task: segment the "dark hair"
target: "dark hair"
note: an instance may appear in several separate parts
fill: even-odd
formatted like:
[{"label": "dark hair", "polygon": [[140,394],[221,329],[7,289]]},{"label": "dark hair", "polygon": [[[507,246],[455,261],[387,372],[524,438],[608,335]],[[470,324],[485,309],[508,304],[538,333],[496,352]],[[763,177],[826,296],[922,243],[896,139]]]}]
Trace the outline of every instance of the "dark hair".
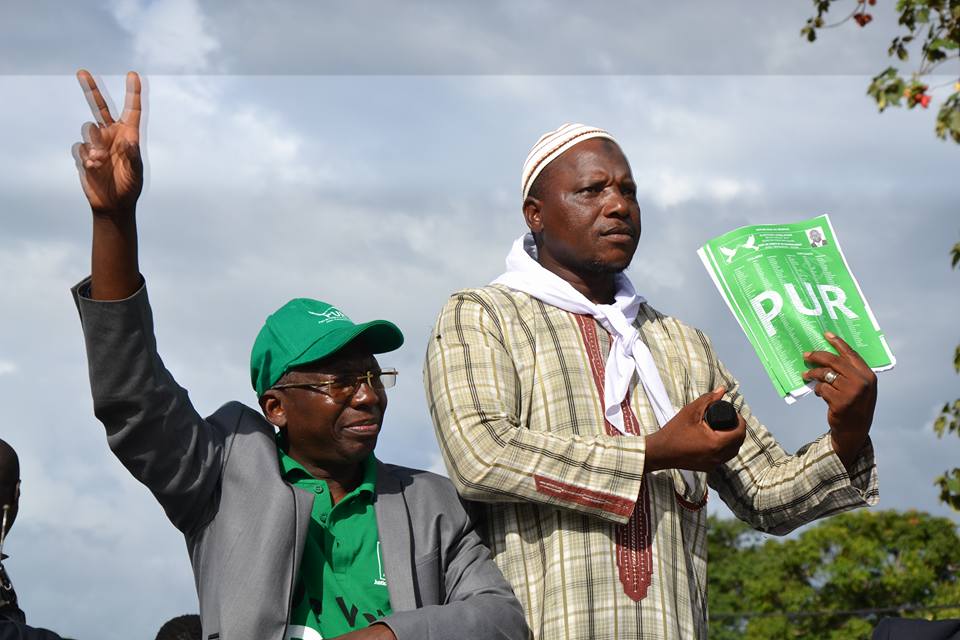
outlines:
[{"label": "dark hair", "polygon": [[0,439],[0,505],[5,504],[9,501],[14,499],[16,488],[20,473],[18,456],[13,448],[4,440]]},{"label": "dark hair", "polygon": [[202,631],[200,617],[196,614],[186,614],[174,618],[166,622],[161,628],[156,636],[156,640],[202,640]]}]

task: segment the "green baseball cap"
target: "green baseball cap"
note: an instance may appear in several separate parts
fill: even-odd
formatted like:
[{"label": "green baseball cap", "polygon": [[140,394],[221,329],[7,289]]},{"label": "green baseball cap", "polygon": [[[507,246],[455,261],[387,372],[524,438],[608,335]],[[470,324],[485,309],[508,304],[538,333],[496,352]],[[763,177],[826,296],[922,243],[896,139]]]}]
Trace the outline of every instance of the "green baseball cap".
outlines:
[{"label": "green baseball cap", "polygon": [[251,380],[258,397],[274,385],[281,376],[292,368],[322,359],[335,353],[355,340],[361,339],[373,354],[392,351],[400,347],[404,340],[402,333],[396,325],[386,320],[376,320],[359,324],[354,323],[336,307],[321,301],[305,298],[296,298],[285,304],[267,318],[254,343],[251,354]]}]

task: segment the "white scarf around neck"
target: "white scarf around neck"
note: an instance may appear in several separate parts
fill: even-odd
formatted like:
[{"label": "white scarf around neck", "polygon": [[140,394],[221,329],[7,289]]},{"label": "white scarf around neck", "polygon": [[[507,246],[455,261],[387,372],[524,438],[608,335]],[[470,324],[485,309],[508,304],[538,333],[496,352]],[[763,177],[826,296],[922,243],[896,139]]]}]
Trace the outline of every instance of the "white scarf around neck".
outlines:
[{"label": "white scarf around neck", "polygon": [[620,404],[626,397],[634,371],[637,373],[661,427],[676,414],[648,347],[640,338],[637,330],[633,325],[644,298],[637,294],[629,278],[622,273],[615,275],[617,288],[614,304],[594,304],[566,281],[541,266],[534,258],[536,250],[532,234],[528,233],[515,241],[506,259],[506,271],[492,282],[526,293],[548,304],[572,313],[593,316],[613,338],[605,368],[604,391],[604,414],[608,421],[622,433],[626,433]]},{"label": "white scarf around neck", "polygon": [[[536,260],[537,249],[532,233],[526,233],[514,241],[506,260],[507,270],[489,284],[500,284],[525,293],[552,306],[577,314],[592,316],[614,338],[604,368],[603,393],[603,416],[621,433],[628,436],[620,404],[626,397],[635,370],[661,428],[677,414],[652,355],[633,325],[641,306],[646,300],[636,292],[630,279],[622,273],[615,275],[617,288],[613,304],[595,304],[561,277],[543,268]],[[686,469],[678,469],[688,488],[694,487],[693,472]]]},{"label": "white scarf around neck", "polygon": [[[634,371],[636,371],[660,427],[664,426],[676,413],[649,349],[641,339],[634,323],[640,307],[646,300],[637,294],[632,283],[624,273],[617,274],[614,304],[594,304],[566,281],[541,266],[535,259],[536,247],[531,233],[526,233],[515,241],[506,259],[506,271],[492,282],[525,293],[546,303],[572,313],[592,316],[613,338],[605,366],[603,406],[605,418],[623,434],[627,434],[621,403],[627,396]],[[680,470],[688,486],[693,486],[692,472]]]}]

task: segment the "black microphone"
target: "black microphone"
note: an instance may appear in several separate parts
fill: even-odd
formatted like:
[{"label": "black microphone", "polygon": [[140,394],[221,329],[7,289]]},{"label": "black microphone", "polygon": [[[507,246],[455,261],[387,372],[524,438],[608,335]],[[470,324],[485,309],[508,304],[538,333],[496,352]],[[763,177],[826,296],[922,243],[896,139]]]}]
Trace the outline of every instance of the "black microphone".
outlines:
[{"label": "black microphone", "polygon": [[704,415],[704,420],[712,429],[724,431],[731,430],[737,427],[739,423],[739,419],[737,411],[730,402],[723,400],[718,400],[709,405]]}]

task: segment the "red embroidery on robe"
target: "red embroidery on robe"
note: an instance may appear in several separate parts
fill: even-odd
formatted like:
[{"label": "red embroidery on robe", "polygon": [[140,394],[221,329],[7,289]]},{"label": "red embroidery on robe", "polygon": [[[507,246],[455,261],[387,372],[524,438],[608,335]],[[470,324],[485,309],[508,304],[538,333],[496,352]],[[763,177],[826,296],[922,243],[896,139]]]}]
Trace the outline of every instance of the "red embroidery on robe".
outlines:
[{"label": "red embroidery on robe", "polygon": [[[619,576],[626,595],[636,602],[644,598],[651,583],[653,567],[650,516],[650,500],[645,479],[630,519],[626,524],[616,526],[615,536]],[[602,356],[594,319],[590,316],[575,315],[585,344],[594,380],[602,402],[604,390],[605,361]],[[625,431],[632,435],[640,435],[639,423],[629,404],[629,399],[625,398],[621,404]],[[605,430],[610,435],[623,435],[605,419]]]},{"label": "red embroidery on robe", "polygon": [[624,499],[614,495],[587,489],[538,474],[534,474],[534,479],[537,491],[541,493],[567,501],[577,503],[590,508],[601,509],[622,516],[627,516],[633,511],[634,501]]}]

